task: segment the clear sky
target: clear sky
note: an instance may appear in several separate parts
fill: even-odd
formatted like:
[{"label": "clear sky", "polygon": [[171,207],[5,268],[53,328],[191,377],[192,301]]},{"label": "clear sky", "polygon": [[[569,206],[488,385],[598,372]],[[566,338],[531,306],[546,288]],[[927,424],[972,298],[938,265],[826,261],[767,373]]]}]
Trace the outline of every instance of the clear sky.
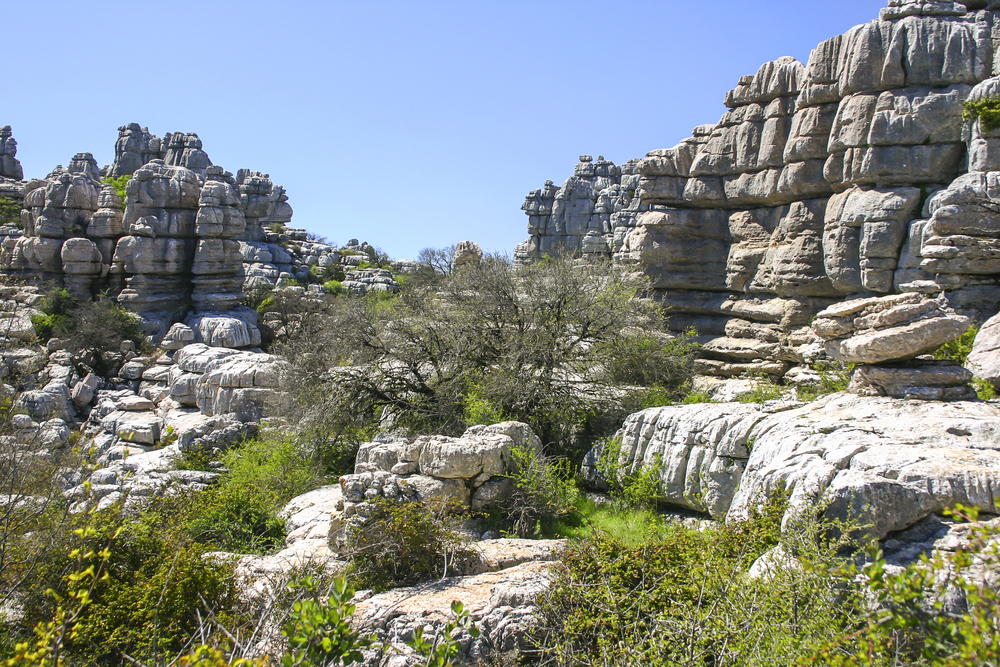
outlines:
[{"label": "clear sky", "polygon": [[581,154],[603,155],[616,163],[676,144],[696,125],[718,121],[725,92],[765,62],[788,54],[805,62],[812,48],[822,40],[877,17],[886,0],[614,0],[454,0],[274,1],[65,2],[6,0],[3,10],[4,91],[0,100],[0,125],[11,124],[27,177],[42,176],[80,151],[91,151],[101,165],[112,162],[118,125],[137,121],[159,136],[171,131],[198,132],[212,160],[233,172],[244,167],[266,172],[286,189],[295,212],[293,223],[342,244],[354,236],[400,258],[470,238],[489,250],[510,250],[528,235],[521,206],[525,194],[550,179],[562,184]]}]

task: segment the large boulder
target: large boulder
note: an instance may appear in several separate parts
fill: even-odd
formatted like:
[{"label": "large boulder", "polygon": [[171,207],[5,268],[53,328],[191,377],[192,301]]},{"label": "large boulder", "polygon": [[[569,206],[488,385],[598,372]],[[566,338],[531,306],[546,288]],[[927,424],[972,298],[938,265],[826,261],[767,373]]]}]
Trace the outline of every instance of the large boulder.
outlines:
[{"label": "large boulder", "polygon": [[946,343],[957,339],[972,326],[970,318],[955,314],[943,301],[930,299],[916,292],[898,295],[853,300],[836,304],[819,313],[812,325],[813,330],[825,340],[828,354],[846,363],[874,364],[911,359],[934,350]]},{"label": "large boulder", "polygon": [[790,493],[790,513],[821,507],[827,517],[853,522],[878,539],[959,503],[992,512],[1000,495],[1000,406],[978,402],[923,402],[837,393],[795,409],[767,409],[739,404],[715,404],[653,408],[631,415],[617,435],[622,440],[619,468],[630,470],[662,460],[661,500],[670,504],[697,509],[719,519],[735,520],[743,517],[770,493],[785,487]]},{"label": "large boulder", "polygon": [[1000,389],[1000,313],[984,323],[978,332],[971,351],[967,360],[967,367],[975,377],[985,380],[993,384],[996,388]]}]

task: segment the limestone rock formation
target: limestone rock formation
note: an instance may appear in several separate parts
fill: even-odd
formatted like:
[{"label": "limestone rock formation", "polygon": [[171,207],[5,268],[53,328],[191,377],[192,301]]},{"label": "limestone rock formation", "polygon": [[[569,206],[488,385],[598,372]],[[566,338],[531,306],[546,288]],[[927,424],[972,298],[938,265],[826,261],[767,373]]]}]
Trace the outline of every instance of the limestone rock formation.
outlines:
[{"label": "limestone rock formation", "polygon": [[972,349],[968,357],[967,366],[974,376],[991,383],[995,388],[1000,389],[1000,315],[996,315],[983,324],[976,336]]},{"label": "limestone rock formation", "polygon": [[142,127],[136,123],[131,123],[126,126],[119,127],[119,138],[116,143],[115,150],[115,159],[109,174],[113,178],[119,178],[126,175],[130,176],[153,159],[163,159],[165,155],[164,147],[160,139],[149,132],[148,128]]},{"label": "limestone rock formation", "polygon": [[541,442],[528,425],[517,422],[504,422],[493,425],[470,427],[459,439],[442,436],[409,437],[380,434],[373,442],[362,444],[357,455],[354,474],[342,476],[340,480],[346,505],[345,518],[350,518],[364,510],[358,505],[377,497],[412,500],[464,508],[485,509],[509,496],[512,490],[511,480],[506,477],[512,466],[511,449],[525,447],[541,451]]},{"label": "limestone rock formation", "polygon": [[887,297],[852,300],[837,304],[819,313],[812,325],[815,332],[827,341],[827,350],[832,357],[847,363],[873,364],[911,359],[936,349],[943,344],[959,338],[972,324],[968,318],[956,314],[945,304],[918,294],[902,294]]},{"label": "limestone rock formation", "polygon": [[392,294],[398,293],[401,289],[401,285],[395,280],[391,271],[384,269],[351,269],[346,272],[346,277],[342,284],[349,294],[356,296],[364,296],[369,292],[384,292]]},{"label": "limestone rock formation", "polygon": [[462,241],[456,244],[452,262],[453,265],[456,269],[469,264],[478,264],[482,258],[483,252],[480,246],[476,243],[472,241]]},{"label": "limestone rock formation", "polygon": [[766,409],[739,404],[709,404],[648,409],[630,416],[618,434],[622,442],[619,465],[629,471],[662,457],[661,491],[664,502],[705,511],[715,518],[739,519],[768,493],[784,485],[791,493],[789,513],[826,502],[826,515],[871,525],[870,533],[879,538],[912,525],[927,516],[959,503],[991,511],[1000,489],[1000,406],[986,403],[920,402],[837,393],[801,407]]},{"label": "limestone rock formation", "polygon": [[[743,76],[725,98],[727,110],[717,124],[700,126],[673,148],[653,150],[627,171],[585,156],[562,189],[550,183],[529,195],[525,204],[531,238],[518,248],[518,261],[528,261],[557,247],[590,252],[599,251],[598,234],[606,238],[616,260],[636,264],[650,276],[656,295],[670,313],[670,327],[681,332],[694,325],[707,343],[699,371],[728,377],[750,370],[777,377],[812,354],[818,342],[808,326],[811,317],[837,301],[904,292],[940,295],[960,314],[982,321],[1000,310],[1000,216],[1000,130],[987,130],[980,120],[963,118],[963,102],[1000,96],[993,35],[998,25],[997,13],[987,4],[921,0],[892,0],[879,18],[819,44],[806,66],[787,56],[765,64],[753,75]],[[617,180],[632,200],[622,209],[609,194]]]},{"label": "limestone rock formation", "polygon": [[12,129],[8,124],[0,128],[0,178],[18,181],[23,180],[23,171],[20,162],[16,159],[17,147],[17,143],[12,134]]}]

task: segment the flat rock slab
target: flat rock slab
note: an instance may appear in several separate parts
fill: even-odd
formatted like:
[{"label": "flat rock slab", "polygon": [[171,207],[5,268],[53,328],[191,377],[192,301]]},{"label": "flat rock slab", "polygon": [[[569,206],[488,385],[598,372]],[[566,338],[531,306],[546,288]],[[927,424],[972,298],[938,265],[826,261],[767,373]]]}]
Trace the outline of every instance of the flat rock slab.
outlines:
[{"label": "flat rock slab", "polygon": [[1000,495],[1000,404],[975,401],[929,402],[837,393],[800,407],[768,408],[729,403],[652,408],[630,416],[619,434],[623,444],[619,465],[628,470],[662,460],[661,487],[664,502],[710,513],[714,518],[741,519],[770,493],[785,487],[791,492],[789,513],[823,505],[827,516],[867,524],[869,534],[880,538],[959,503],[992,512]]}]

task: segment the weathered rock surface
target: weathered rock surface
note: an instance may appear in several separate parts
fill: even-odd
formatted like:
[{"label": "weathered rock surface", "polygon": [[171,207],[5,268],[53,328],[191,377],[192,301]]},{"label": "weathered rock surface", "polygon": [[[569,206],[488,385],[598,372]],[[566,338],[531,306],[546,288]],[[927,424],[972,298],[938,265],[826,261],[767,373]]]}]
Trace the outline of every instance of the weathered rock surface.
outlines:
[{"label": "weathered rock surface", "polygon": [[12,129],[8,124],[0,128],[0,178],[4,178],[19,181],[23,180],[23,171],[20,162],[16,159],[17,147],[17,143],[12,134]]},{"label": "weathered rock surface", "polygon": [[977,334],[966,365],[975,377],[991,382],[996,388],[1000,389],[1000,315],[996,315],[984,323]]},{"label": "weathered rock surface", "polygon": [[[764,64],[725,95],[727,110],[717,124],[700,126],[673,148],[654,150],[625,169],[585,156],[561,189],[550,182],[528,195],[524,207],[531,237],[517,248],[518,261],[529,261],[560,246],[577,252],[599,247],[596,235],[603,235],[616,260],[635,264],[650,276],[656,295],[671,313],[670,327],[680,332],[694,325],[707,341],[700,372],[721,376],[763,371],[775,377],[808,359],[813,343],[798,333],[814,314],[845,298],[909,292],[939,295],[959,314],[983,321],[1000,310],[1000,194],[995,182],[1000,171],[1000,131],[986,131],[979,119],[963,119],[963,102],[1000,95],[1000,77],[994,78],[996,14],[979,4],[892,0],[879,18],[819,44],[805,66],[788,56]],[[750,325],[778,325],[759,346],[727,331],[734,315],[708,304],[749,299],[774,303],[778,318],[740,316],[742,332]]]},{"label": "weathered rock surface", "polygon": [[911,293],[885,297],[853,300],[837,304],[819,313],[812,325],[813,330],[827,341],[826,348],[829,355],[846,363],[858,363],[873,364],[911,359],[936,349],[945,343],[955,340],[971,327],[971,320],[956,314],[942,301],[930,299],[919,294]]},{"label": "weathered rock surface", "polygon": [[631,415],[618,435],[622,438],[620,467],[631,469],[652,463],[658,454],[663,459],[662,488],[664,502],[705,511],[715,518],[738,519],[773,490],[784,487],[791,491],[790,512],[826,503],[825,515],[871,526],[867,530],[877,538],[910,526],[932,514],[959,503],[991,511],[1000,491],[1000,406],[978,402],[919,402],[888,398],[871,398],[842,393],[827,396],[802,407],[773,411],[740,404],[715,404],[653,408]]},{"label": "weathered rock surface", "polygon": [[455,577],[416,587],[396,589],[358,601],[354,617],[355,627],[364,632],[373,632],[390,645],[388,651],[371,651],[366,654],[363,665],[385,667],[389,665],[416,664],[417,655],[405,644],[417,627],[425,627],[425,636],[432,631],[440,631],[449,620],[451,602],[460,600],[482,633],[477,639],[467,634],[459,638],[461,646],[460,658],[466,660],[485,659],[493,648],[506,652],[524,648],[528,630],[535,625],[536,600],[551,584],[556,574],[556,565],[545,562],[530,562],[496,572],[490,572],[470,577]]},{"label": "weathered rock surface", "polygon": [[470,264],[477,264],[481,259],[483,255],[483,251],[479,245],[472,241],[462,241],[456,244],[452,262],[454,267],[457,268]]},{"label": "weathered rock surface", "polygon": [[[408,499],[454,506],[459,509],[471,506],[481,509],[505,499],[512,490],[505,475],[511,472],[513,463],[511,451],[518,447],[540,450],[542,444],[525,423],[504,422],[488,426],[472,426],[459,438],[440,436],[421,436],[415,438],[391,435],[378,436],[376,440],[360,445],[353,474],[340,477],[346,503],[355,504],[377,497]],[[357,510],[349,508],[346,515],[350,516]]]}]

